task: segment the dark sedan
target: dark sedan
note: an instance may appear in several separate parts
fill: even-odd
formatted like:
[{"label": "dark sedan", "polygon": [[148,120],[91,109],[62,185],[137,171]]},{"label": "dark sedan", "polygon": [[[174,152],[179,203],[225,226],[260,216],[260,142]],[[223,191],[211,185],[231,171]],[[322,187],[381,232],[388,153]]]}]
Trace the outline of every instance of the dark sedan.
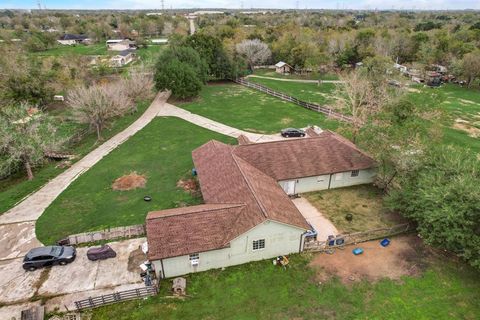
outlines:
[{"label": "dark sedan", "polygon": [[303,137],[306,135],[304,130],[293,128],[287,128],[282,130],[281,131],[281,135],[284,137]]},{"label": "dark sedan", "polygon": [[23,267],[25,270],[32,271],[36,270],[38,268],[50,266],[55,265],[65,265],[75,260],[76,255],[76,251],[74,247],[68,246],[46,246],[32,249],[28,252],[23,261]]}]

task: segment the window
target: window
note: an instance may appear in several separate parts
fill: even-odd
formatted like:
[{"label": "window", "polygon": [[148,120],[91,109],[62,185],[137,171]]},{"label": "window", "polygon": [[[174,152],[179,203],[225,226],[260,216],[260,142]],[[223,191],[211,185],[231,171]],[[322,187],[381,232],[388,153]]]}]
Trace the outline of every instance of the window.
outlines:
[{"label": "window", "polygon": [[351,177],[355,177],[359,176],[359,170],[355,170],[351,171]]},{"label": "window", "polygon": [[199,260],[199,253],[193,253],[195,254],[191,254],[190,253],[189,258],[190,261],[195,260]]},{"label": "window", "polygon": [[260,250],[260,249],[264,249],[265,247],[265,239],[261,239],[253,241],[253,251]]}]

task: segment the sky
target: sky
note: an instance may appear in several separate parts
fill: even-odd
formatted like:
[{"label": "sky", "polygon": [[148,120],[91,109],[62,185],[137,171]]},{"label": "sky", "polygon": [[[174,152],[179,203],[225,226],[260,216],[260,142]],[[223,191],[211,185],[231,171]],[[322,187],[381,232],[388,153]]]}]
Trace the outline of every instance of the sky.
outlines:
[{"label": "sky", "polygon": [[[480,9],[480,0],[337,0],[244,0],[164,0],[166,9],[173,8],[228,8],[230,9],[243,7],[246,10],[252,8],[267,8],[292,9],[297,7],[303,9],[365,9],[369,10],[378,9],[395,9],[434,10],[457,9]],[[41,4],[48,9],[148,9],[161,8],[161,0],[52,0],[40,0]],[[0,8],[14,8],[25,9],[38,8],[38,0],[0,0]]]}]

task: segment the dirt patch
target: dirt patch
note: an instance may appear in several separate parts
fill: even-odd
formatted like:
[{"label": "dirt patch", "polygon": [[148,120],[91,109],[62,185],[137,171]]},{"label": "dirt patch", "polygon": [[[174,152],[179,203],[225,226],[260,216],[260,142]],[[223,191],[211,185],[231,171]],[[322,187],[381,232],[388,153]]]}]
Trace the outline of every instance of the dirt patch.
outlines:
[{"label": "dirt patch", "polygon": [[282,117],[281,122],[283,125],[287,125],[291,123],[292,121],[293,123],[293,119],[289,118],[283,118]]},{"label": "dirt patch", "polygon": [[141,247],[139,247],[139,248],[131,252],[128,258],[128,262],[127,269],[130,272],[137,272],[141,269],[139,267],[144,261],[148,260],[147,259],[145,255],[141,249]]},{"label": "dirt patch", "polygon": [[139,188],[145,188],[145,187],[147,180],[145,176],[144,175],[140,175],[135,172],[133,172],[129,174],[116,179],[112,185],[112,189],[115,190],[122,191],[133,190]]},{"label": "dirt patch", "polygon": [[[390,246],[382,247],[379,240],[362,243],[355,246],[348,246],[341,250],[337,249],[332,254],[324,253],[320,253],[315,256],[309,265],[318,270],[316,281],[324,282],[333,276],[339,277],[344,284],[357,282],[364,279],[374,282],[386,278],[397,280],[404,276],[417,276],[426,268],[428,255],[427,250],[420,238],[414,235],[392,237]],[[359,247],[365,250],[363,254],[356,256],[353,255],[352,251],[355,247]]]},{"label": "dirt patch", "polygon": [[468,133],[469,136],[475,138],[479,138],[480,136],[480,129],[473,126],[467,121],[462,119],[456,119],[454,124],[453,127],[454,128],[465,132]]},{"label": "dirt patch", "polygon": [[178,181],[176,185],[177,187],[182,189],[186,192],[188,192],[192,194],[193,195],[198,195],[200,192],[200,188],[197,180],[192,178],[188,178],[190,179],[182,179]]}]

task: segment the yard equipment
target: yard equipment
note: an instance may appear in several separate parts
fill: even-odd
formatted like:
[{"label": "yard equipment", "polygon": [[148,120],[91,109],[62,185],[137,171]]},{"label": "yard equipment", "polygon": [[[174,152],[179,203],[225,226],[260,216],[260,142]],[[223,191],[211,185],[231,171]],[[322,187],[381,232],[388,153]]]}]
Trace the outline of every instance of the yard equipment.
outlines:
[{"label": "yard equipment", "polygon": [[356,248],[352,250],[352,252],[354,255],[358,255],[363,254],[364,250],[361,248]]},{"label": "yard equipment", "polygon": [[391,241],[387,238],[386,238],[384,239],[380,242],[380,245],[383,247],[385,247],[389,245]]},{"label": "yard equipment", "polygon": [[92,261],[108,259],[108,258],[112,258],[116,257],[116,253],[110,246],[106,245],[102,245],[101,247],[88,249],[87,254],[87,258]]}]

